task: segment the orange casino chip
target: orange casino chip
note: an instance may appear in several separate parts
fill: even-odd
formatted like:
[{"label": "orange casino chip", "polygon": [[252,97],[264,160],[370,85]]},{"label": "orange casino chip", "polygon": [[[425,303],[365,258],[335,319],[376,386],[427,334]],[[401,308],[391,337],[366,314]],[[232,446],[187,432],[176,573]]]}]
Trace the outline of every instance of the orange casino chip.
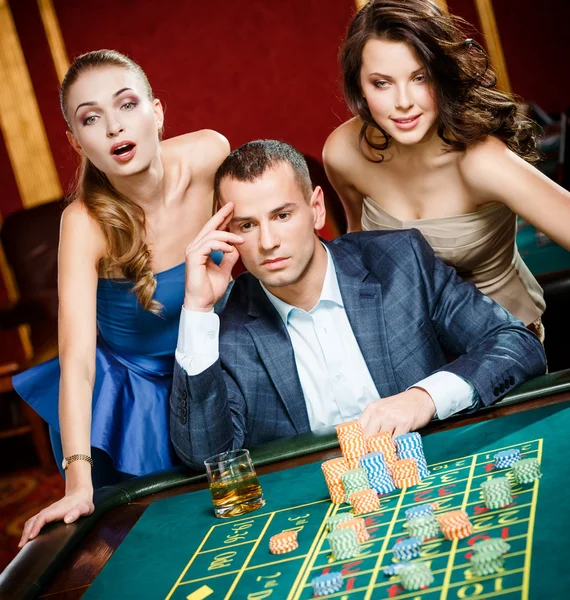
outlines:
[{"label": "orange casino chip", "polygon": [[366,438],[367,453],[382,452],[384,456],[387,466],[388,466],[397,460],[396,448],[391,435],[389,432],[381,432]]},{"label": "orange casino chip", "polygon": [[341,475],[349,469],[347,462],[344,457],[339,457],[323,462],[321,466],[329,492],[332,503],[339,504],[345,502],[345,493],[341,478]]},{"label": "orange casino chip", "polygon": [[397,460],[391,465],[389,469],[396,487],[400,488],[409,487],[416,485],[421,481],[417,466],[417,461],[413,458]]},{"label": "orange casino chip", "polygon": [[420,483],[421,480],[419,476],[414,477],[400,478],[393,477],[393,480],[396,487],[400,489],[407,488],[414,486]]},{"label": "orange casino chip", "polygon": [[466,512],[461,510],[457,510],[453,511],[449,511],[437,516],[437,521],[446,540],[462,539],[472,534],[474,530],[471,522]]},{"label": "orange casino chip", "polygon": [[340,424],[335,427],[341,450],[341,451],[347,462],[350,469],[354,469],[360,466],[359,461],[361,456],[366,455],[366,443],[361,425],[358,421],[353,421]]},{"label": "orange casino chip", "polygon": [[364,543],[370,539],[370,535],[366,529],[365,520],[359,517],[340,523],[337,527],[337,529],[350,528],[354,529],[357,535],[359,543]]},{"label": "orange casino chip", "polygon": [[354,514],[364,514],[379,510],[380,506],[380,502],[377,493],[372,489],[368,489],[364,490],[361,490],[354,492],[348,497],[353,509]]},{"label": "orange casino chip", "polygon": [[283,554],[294,550],[298,548],[297,531],[284,531],[271,537],[269,541],[269,549],[272,554]]}]

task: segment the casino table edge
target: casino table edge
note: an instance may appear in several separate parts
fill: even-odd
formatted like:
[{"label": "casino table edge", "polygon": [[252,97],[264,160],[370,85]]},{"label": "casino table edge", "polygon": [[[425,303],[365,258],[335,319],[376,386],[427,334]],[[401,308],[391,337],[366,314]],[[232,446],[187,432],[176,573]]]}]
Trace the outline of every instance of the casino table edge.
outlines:
[{"label": "casino table edge", "polygon": [[[95,511],[91,516],[81,519],[73,525],[55,524],[46,526],[45,532],[27,544],[0,575],[0,599],[25,600],[38,597],[42,589],[64,564],[72,552],[95,526],[102,516],[112,509],[150,495],[188,484],[204,482],[206,474],[195,472],[182,466],[96,490],[94,499]],[[335,448],[338,444],[334,428],[321,430],[275,441],[250,449],[256,467]],[[499,409],[547,397],[560,395],[570,391],[570,369],[535,378],[522,384],[491,407],[482,408],[468,418],[493,418],[493,413]],[[466,423],[466,415],[446,420],[446,428]],[[435,421],[426,427],[422,433],[428,433],[442,428]]]}]

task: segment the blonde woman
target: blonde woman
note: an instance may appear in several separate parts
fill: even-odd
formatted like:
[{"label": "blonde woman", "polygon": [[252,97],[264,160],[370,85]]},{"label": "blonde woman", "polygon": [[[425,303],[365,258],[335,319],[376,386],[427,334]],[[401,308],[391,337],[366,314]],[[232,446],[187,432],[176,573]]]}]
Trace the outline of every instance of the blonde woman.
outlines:
[{"label": "blonde woman", "polygon": [[180,310],[183,302],[185,248],[212,214],[213,174],[230,150],[227,140],[215,131],[204,130],[161,141],[164,116],[161,102],[154,97],[145,73],[135,62],[114,50],[100,50],[77,57],[61,85],[61,109],[68,125],[68,141],[83,159],[75,197],[62,216],[59,258],[59,357],[14,378],[17,391],[49,424],[55,455],[65,471],[65,497],[26,521],[20,546],[36,536],[45,523],[60,520],[70,523],[93,511],[93,488],[166,468],[177,462],[169,440],[168,409]]}]

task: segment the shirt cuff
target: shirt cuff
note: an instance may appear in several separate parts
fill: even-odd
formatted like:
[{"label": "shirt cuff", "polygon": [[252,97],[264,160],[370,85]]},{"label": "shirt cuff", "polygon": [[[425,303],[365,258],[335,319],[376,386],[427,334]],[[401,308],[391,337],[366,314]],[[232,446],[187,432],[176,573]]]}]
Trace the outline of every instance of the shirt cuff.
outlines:
[{"label": "shirt cuff", "polygon": [[219,359],[219,329],[220,323],[218,315],[212,311],[208,312],[190,311],[183,307],[181,313],[178,340],[175,356],[176,360],[189,376],[198,375],[214,364]]},{"label": "shirt cuff", "polygon": [[477,401],[477,395],[475,387],[454,373],[443,371],[439,371],[420,381],[411,387],[421,388],[429,394],[435,405],[437,418],[441,420],[445,419],[463,410],[474,407]]}]

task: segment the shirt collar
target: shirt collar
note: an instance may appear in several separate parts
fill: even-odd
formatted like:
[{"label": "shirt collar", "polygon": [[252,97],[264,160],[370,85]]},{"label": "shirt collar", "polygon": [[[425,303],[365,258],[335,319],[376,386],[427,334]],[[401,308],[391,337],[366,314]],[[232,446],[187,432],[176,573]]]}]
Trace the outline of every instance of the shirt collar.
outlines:
[{"label": "shirt collar", "polygon": [[[327,254],[327,267],[322,289],[321,294],[317,303],[309,312],[313,311],[323,302],[331,302],[342,307],[344,306],[339,286],[333,259],[331,254],[327,247],[323,244]],[[260,282],[261,287],[267,296],[269,300],[275,308],[285,325],[287,325],[290,313],[295,309],[302,310],[294,306],[289,304],[278,298],[264,287],[265,286]]]}]

